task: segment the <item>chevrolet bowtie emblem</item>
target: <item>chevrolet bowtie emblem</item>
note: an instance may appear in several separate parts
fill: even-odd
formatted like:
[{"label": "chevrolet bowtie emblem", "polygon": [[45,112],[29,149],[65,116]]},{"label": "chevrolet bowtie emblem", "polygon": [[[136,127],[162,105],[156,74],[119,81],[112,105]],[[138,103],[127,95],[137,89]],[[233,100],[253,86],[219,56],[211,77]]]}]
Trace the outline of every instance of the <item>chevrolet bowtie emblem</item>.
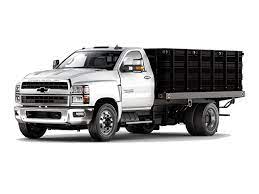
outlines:
[{"label": "chevrolet bowtie emblem", "polygon": [[37,91],[44,93],[44,92],[48,91],[48,89],[44,87],[39,87],[41,88],[37,88]]}]

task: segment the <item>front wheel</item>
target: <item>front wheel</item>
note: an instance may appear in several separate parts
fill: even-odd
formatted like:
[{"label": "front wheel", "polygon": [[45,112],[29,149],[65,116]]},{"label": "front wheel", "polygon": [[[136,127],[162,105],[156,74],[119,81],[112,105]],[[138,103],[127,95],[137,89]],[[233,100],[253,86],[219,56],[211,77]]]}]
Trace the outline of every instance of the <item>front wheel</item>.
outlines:
[{"label": "front wheel", "polygon": [[19,123],[19,127],[22,134],[26,137],[32,139],[36,139],[42,137],[45,133],[47,129],[46,127],[39,126],[35,124],[21,123]]},{"label": "front wheel", "polygon": [[98,110],[96,114],[94,119],[91,122],[89,126],[89,132],[91,136],[94,140],[101,141],[107,141],[111,139],[115,134],[117,130],[117,124],[118,126],[117,117],[117,113],[114,107],[110,104],[106,103],[107,104],[103,104]]}]

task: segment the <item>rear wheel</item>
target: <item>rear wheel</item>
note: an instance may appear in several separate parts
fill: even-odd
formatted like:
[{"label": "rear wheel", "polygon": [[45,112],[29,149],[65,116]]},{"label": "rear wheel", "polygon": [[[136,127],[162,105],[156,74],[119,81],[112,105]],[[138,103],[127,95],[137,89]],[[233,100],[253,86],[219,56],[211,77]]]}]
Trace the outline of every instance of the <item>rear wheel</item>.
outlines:
[{"label": "rear wheel", "polygon": [[218,126],[219,122],[219,116],[218,109],[214,103],[211,103],[207,104],[200,104],[193,110],[192,117],[190,115],[189,118],[187,113],[186,116],[186,120],[190,119],[186,123],[186,127],[188,131],[191,135],[200,136],[209,136],[214,135],[217,131]]},{"label": "rear wheel", "polygon": [[45,133],[47,129],[46,127],[39,126],[35,124],[21,123],[19,123],[19,127],[22,134],[26,137],[32,139],[36,139],[42,137]]},{"label": "rear wheel", "polygon": [[152,132],[154,130],[159,130],[159,125],[154,124],[150,123],[151,124],[144,124],[128,125],[127,124],[126,129],[128,132],[142,134],[148,134]]},{"label": "rear wheel", "polygon": [[194,135],[195,135],[194,117],[195,111],[198,105],[196,104],[194,105],[193,106],[188,108],[185,113],[184,122],[186,126],[186,128],[189,134]]},{"label": "rear wheel", "polygon": [[101,141],[107,141],[111,139],[113,137],[117,130],[117,124],[118,126],[117,119],[117,113],[114,107],[110,104],[106,103],[107,104],[104,104],[99,108],[93,121],[90,123],[89,128],[89,132],[91,136],[94,140]]}]

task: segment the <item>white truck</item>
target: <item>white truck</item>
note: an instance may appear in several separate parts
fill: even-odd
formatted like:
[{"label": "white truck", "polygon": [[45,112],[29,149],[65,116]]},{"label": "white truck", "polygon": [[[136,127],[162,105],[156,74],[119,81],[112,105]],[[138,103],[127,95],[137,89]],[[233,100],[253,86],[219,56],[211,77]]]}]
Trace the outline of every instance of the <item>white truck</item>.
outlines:
[{"label": "white truck", "polygon": [[[77,130],[88,129],[92,138],[98,141],[106,141],[112,138],[122,125],[128,132],[147,134],[159,129],[160,125],[173,125],[184,122],[188,131],[192,135],[202,135],[207,136],[214,135],[217,130],[219,121],[219,108],[226,108],[235,102],[235,98],[243,97],[242,84],[242,61],[243,51],[226,51],[187,49],[170,49],[166,48],[154,49],[111,47],[103,47],[83,48],[74,52],[61,62],[54,60],[52,70],[35,72],[28,75],[15,86],[15,104],[14,111],[21,133],[28,138],[41,138],[48,129]],[[221,100],[228,100],[224,107],[219,106]]]}]

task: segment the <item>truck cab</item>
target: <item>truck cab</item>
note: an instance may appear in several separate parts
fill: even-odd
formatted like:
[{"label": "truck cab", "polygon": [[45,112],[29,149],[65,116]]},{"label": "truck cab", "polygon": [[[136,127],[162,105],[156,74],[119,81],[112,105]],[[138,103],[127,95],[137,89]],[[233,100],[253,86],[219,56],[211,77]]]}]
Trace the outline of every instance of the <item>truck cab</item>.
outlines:
[{"label": "truck cab", "polygon": [[[123,47],[105,47],[83,48],[74,52],[61,62],[53,60],[53,70],[40,71],[29,74],[15,86],[15,117],[18,122],[20,130],[25,137],[32,138],[39,138],[43,136],[47,129],[74,130],[88,129],[92,138],[99,141],[106,141],[112,138],[121,126],[125,126],[128,131],[134,133],[150,133],[154,130],[158,130],[160,125],[173,125],[181,122],[186,124],[188,132],[192,135],[212,135],[217,131],[219,116],[219,100],[231,100],[227,103],[233,104],[235,98],[244,97],[244,92],[239,89],[231,91],[213,91],[215,84],[210,91],[189,91],[188,83],[196,83],[196,79],[188,78],[188,67],[200,60],[200,64],[205,63],[207,59],[203,57],[201,51],[158,49],[150,49]],[[186,91],[176,93],[171,85],[175,85],[179,76],[186,81],[183,87]],[[181,62],[186,73],[177,75],[175,69]],[[169,61],[170,68],[166,69],[162,66]],[[217,59],[214,55],[218,51],[212,51],[210,57]],[[237,55],[237,68],[241,64]],[[226,53],[226,60],[231,57]],[[196,54],[200,52],[200,58]],[[178,58],[172,57],[178,54]],[[202,75],[202,69],[199,74]]]},{"label": "truck cab", "polygon": [[[103,139],[103,137],[113,135],[116,131],[110,129],[118,128],[118,124],[124,111],[138,111],[151,110],[154,102],[154,76],[147,57],[143,49],[139,48],[123,48],[117,47],[113,48],[105,47],[96,47],[92,48],[77,50],[60,63],[57,59],[53,63],[53,70],[35,72],[28,75],[19,83],[16,86],[16,97],[15,116],[24,135],[30,138],[36,138],[49,128],[54,129],[73,129],[77,130],[94,127],[93,125],[95,117],[99,116],[101,120],[99,124],[101,135],[97,137],[93,134],[90,134],[96,139]],[[101,115],[97,115],[98,111],[101,107],[106,107]],[[35,131],[41,131],[38,136]]]}]

